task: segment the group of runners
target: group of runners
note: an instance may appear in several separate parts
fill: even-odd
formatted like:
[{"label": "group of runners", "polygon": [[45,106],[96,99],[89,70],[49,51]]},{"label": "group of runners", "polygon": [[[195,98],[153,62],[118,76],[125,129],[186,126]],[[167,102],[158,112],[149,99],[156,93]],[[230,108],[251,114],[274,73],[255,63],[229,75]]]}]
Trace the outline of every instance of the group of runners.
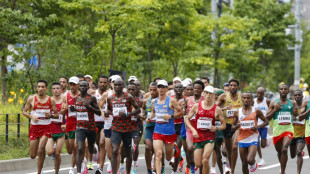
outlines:
[{"label": "group of runners", "polygon": [[[264,165],[261,148],[267,147],[269,143],[267,135],[269,126],[273,127],[273,140],[280,165],[279,173],[284,174],[288,158],[288,148],[292,159],[297,156],[297,174],[301,172],[303,161],[303,150],[306,145],[310,151],[310,127],[309,123],[310,101],[303,101],[303,92],[295,89],[294,100],[289,100],[287,96],[289,92],[288,86],[284,84],[279,85],[280,98],[271,101],[264,96],[266,90],[260,86],[257,90],[255,100],[250,92],[238,93],[239,81],[233,78],[223,85],[223,89],[215,88],[209,84],[209,79],[204,77],[193,82],[188,77],[182,81],[179,77],[175,77],[171,83],[161,78],[156,78],[148,87],[148,92],[141,91],[141,82],[134,76],[130,76],[127,85],[122,77],[118,75],[108,77],[103,75],[99,77],[97,85],[93,82],[92,76],[79,74],[70,78],[62,77],[51,85],[52,96],[47,96],[48,84],[46,80],[38,80],[36,86],[37,93],[29,96],[22,113],[31,120],[29,135],[30,143],[30,156],[33,160],[38,155],[37,165],[38,173],[42,172],[45,155],[54,156],[54,164],[55,174],[59,172],[61,161],[60,155],[64,144],[72,159],[69,174],[75,173],[74,166],[77,173],[87,173],[87,170],[94,170],[93,160],[97,161],[99,165],[95,174],[103,173],[104,162],[108,161],[106,173],[135,174],[138,166],[139,145],[142,138],[145,142],[145,161],[148,174],[157,173],[165,173],[165,160],[169,161],[173,172],[213,174],[217,173],[214,166],[218,165],[219,173],[235,173],[236,164],[239,150],[242,166],[242,172],[246,174],[255,171],[259,165]],[[185,151],[185,155],[180,154],[181,149]],[[256,162],[256,156],[257,152],[259,156]]]}]

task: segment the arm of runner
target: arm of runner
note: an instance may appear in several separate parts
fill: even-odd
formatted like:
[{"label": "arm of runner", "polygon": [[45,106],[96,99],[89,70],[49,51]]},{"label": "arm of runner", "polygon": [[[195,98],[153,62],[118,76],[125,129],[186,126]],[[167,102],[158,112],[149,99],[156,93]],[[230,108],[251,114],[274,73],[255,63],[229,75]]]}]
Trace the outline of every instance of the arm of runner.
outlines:
[{"label": "arm of runner", "polygon": [[[216,117],[217,118],[218,118],[221,123],[221,126],[220,126],[216,128],[215,129],[219,131],[221,131],[225,129],[226,129],[226,124],[223,114],[222,109],[218,106],[217,106],[215,111]],[[213,125],[211,128],[214,127]]]},{"label": "arm of runner", "polygon": [[238,110],[234,112],[232,125],[231,129],[234,130],[238,129],[239,127],[240,129],[240,123],[238,123],[238,120],[239,110]]},{"label": "arm of runner", "polygon": [[292,103],[294,107],[293,110],[293,117],[297,117],[299,114],[298,113],[298,109],[296,105],[296,103],[294,100]]},{"label": "arm of runner", "polygon": [[196,103],[191,109],[189,113],[185,119],[185,123],[188,128],[192,131],[193,135],[195,138],[199,138],[198,134],[196,130],[191,124],[189,120],[195,115],[198,109],[198,103]]},{"label": "arm of runner", "polygon": [[38,119],[34,116],[28,113],[28,112],[26,111],[31,110],[33,101],[33,96],[30,96],[27,101],[23,110],[22,114],[28,118],[32,119],[35,123],[38,122]]},{"label": "arm of runner", "polygon": [[146,119],[146,104],[148,99],[144,99],[142,103],[141,112],[141,119],[144,120]]},{"label": "arm of runner", "polygon": [[183,112],[181,108],[178,104],[176,100],[174,99],[170,99],[170,103],[169,103],[171,110],[172,108],[175,112],[175,114],[171,115],[165,115],[162,117],[166,120],[170,120],[169,119],[181,117],[183,116]]},{"label": "arm of runner", "polygon": [[60,114],[65,115],[68,109],[67,98],[66,94],[63,98],[62,96],[62,106],[60,111],[59,112]]},{"label": "arm of runner", "polygon": [[135,109],[135,110],[127,114],[129,115],[127,116],[138,115],[141,111],[138,105],[132,95],[128,94],[128,99],[130,103]]},{"label": "arm of runner", "polygon": [[107,110],[104,114],[105,118],[108,118],[110,114],[111,114],[113,110],[112,106],[111,99],[109,96],[107,99]]},{"label": "arm of runner", "polygon": [[154,98],[151,102],[152,106],[151,104],[151,110],[152,110],[150,115],[151,116],[146,119],[146,124],[148,124],[148,123],[151,119],[155,117],[155,113],[154,104],[155,99]]},{"label": "arm of runner", "polygon": [[49,113],[45,113],[45,116],[49,118],[53,118],[58,119],[59,117],[58,111],[56,106],[56,102],[52,97],[51,100],[51,105],[53,112],[53,114]]},{"label": "arm of runner", "polygon": [[310,113],[310,109],[306,110],[307,106],[307,103],[309,102],[305,101],[304,101],[302,105],[301,112],[302,114],[299,115],[295,118],[300,121],[301,121],[305,119],[308,115]]},{"label": "arm of runner", "polygon": [[98,106],[96,97],[95,96],[91,96],[90,100],[88,104],[88,109],[92,112],[98,115],[101,115],[101,112]]},{"label": "arm of runner", "polygon": [[263,114],[261,110],[257,109],[256,110],[256,117],[257,115],[256,119],[257,121],[259,117],[263,122],[262,124],[254,127],[255,128],[251,127],[251,128],[253,131],[257,131],[256,130],[267,126],[269,123],[265,116]]},{"label": "arm of runner", "polygon": [[178,102],[178,104],[181,108],[183,112],[183,116],[187,115],[186,114],[184,107],[185,105],[184,106],[185,102],[184,99],[180,99]]},{"label": "arm of runner", "polygon": [[266,115],[267,120],[271,120],[276,112],[281,108],[281,105],[279,101],[276,105],[275,102],[276,101],[272,101],[270,104],[270,106],[267,112],[267,117]]}]

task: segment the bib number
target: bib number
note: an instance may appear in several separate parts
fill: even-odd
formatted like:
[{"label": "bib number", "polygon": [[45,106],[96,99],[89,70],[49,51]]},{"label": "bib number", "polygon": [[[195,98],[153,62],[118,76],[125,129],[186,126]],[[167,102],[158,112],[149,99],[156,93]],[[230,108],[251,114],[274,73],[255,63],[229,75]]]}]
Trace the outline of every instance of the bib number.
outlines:
[{"label": "bib number", "polygon": [[229,118],[233,117],[234,113],[236,110],[234,109],[230,110],[225,111],[227,112],[227,118]]},{"label": "bib number", "polygon": [[217,127],[221,126],[221,122],[219,121],[215,121],[215,127]]},{"label": "bib number", "polygon": [[289,114],[282,114],[278,116],[278,122],[280,125],[284,125],[291,124],[291,115]]},{"label": "bib number", "polygon": [[127,107],[122,107],[118,108],[113,108],[113,116],[115,117],[119,117],[119,113],[122,112],[124,112],[127,116]]},{"label": "bib number", "polygon": [[255,124],[254,120],[250,120],[248,121],[241,121],[240,125],[241,129],[251,129],[251,127],[255,126]]},{"label": "bib number", "polygon": [[63,115],[59,114],[59,118],[58,119],[54,119],[54,118],[50,120],[53,122],[58,123],[62,123],[63,121]]},{"label": "bib number", "polygon": [[50,113],[50,110],[48,109],[36,109],[35,116],[38,118],[46,118],[45,115],[45,113]]},{"label": "bib number", "polygon": [[88,114],[87,112],[77,112],[77,121],[89,121]]},{"label": "bib number", "polygon": [[77,113],[76,115],[76,112],[73,112],[69,109],[71,108],[69,107],[74,105],[69,105],[68,112],[68,116],[71,117],[76,117]]},{"label": "bib number", "polygon": [[296,125],[305,125],[305,119],[301,121],[297,120],[293,121],[293,124]]},{"label": "bib number", "polygon": [[206,120],[198,119],[197,122],[197,129],[210,129],[212,125],[211,120]]},{"label": "bib number", "polygon": [[162,123],[168,123],[169,121],[170,120],[165,120],[163,117],[163,115],[167,115],[165,114],[161,114],[157,113],[156,115],[155,113],[156,121],[156,122],[161,124]]},{"label": "bib number", "polygon": [[[149,121],[152,123],[156,122],[156,117],[154,117]],[[151,113],[152,112],[147,112],[147,118],[150,117]]]}]

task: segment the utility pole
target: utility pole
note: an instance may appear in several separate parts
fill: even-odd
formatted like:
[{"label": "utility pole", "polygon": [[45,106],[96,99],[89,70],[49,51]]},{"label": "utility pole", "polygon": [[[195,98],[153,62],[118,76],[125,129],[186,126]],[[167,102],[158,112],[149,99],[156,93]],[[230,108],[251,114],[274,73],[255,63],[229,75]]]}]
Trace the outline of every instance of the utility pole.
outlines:
[{"label": "utility pole", "polygon": [[294,57],[295,61],[294,72],[294,89],[299,89],[300,77],[300,55],[302,38],[301,33],[302,33],[301,28],[301,0],[295,0],[295,17],[297,22],[295,26],[295,35],[296,43],[294,49]]}]

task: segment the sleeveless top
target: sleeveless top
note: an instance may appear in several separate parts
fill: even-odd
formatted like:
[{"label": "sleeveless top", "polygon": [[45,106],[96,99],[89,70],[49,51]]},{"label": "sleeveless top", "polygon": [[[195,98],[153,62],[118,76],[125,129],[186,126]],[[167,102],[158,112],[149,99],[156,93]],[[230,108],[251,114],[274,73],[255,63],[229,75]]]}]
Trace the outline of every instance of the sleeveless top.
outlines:
[{"label": "sleeveless top", "polygon": [[243,106],[242,103],[241,94],[239,93],[236,95],[238,96],[236,101],[232,100],[231,97],[230,93],[226,93],[226,101],[224,105],[224,107],[227,107],[228,105],[232,105],[232,109],[224,111],[223,113],[224,117],[226,123],[231,124],[232,124],[233,120],[234,111],[238,111],[236,110]]},{"label": "sleeveless top", "polygon": [[[179,117],[181,118],[175,118],[174,120],[174,124],[182,124],[183,122],[183,117]],[[175,99],[177,98],[173,95],[169,96],[172,98],[176,98]],[[183,99],[186,99],[186,96],[184,96]]]},{"label": "sleeveless top", "polygon": [[[197,102],[195,102],[194,98],[195,100],[194,96],[191,96],[188,101],[187,106],[186,113],[187,115],[183,117],[186,117],[189,113],[191,109],[194,105],[195,104],[200,102],[204,100],[204,96],[201,96],[199,101]],[[190,120],[191,125],[193,126],[195,125],[195,121],[196,113]]]},{"label": "sleeveless top", "polygon": [[[310,114],[308,114],[305,120],[306,120],[305,123],[305,128],[306,126],[305,131],[305,137],[310,137],[310,124],[309,120]],[[309,109],[310,109],[310,99],[307,104],[306,111]]]},{"label": "sleeveless top", "polygon": [[252,131],[250,127],[257,126],[258,123],[256,117],[256,112],[254,107],[253,106],[251,111],[250,114],[246,115],[243,114],[242,109],[243,108],[239,108],[238,116],[240,124],[238,140],[238,142],[242,143],[246,143],[257,142],[258,140],[258,131]]},{"label": "sleeveless top", "polygon": [[[296,138],[301,137],[305,137],[305,119],[301,121],[293,121],[294,133],[293,137]],[[300,108],[298,108],[298,115],[300,115]]]},{"label": "sleeveless top", "polygon": [[[95,118],[95,122],[104,122],[104,118],[100,115],[98,115],[94,114]],[[99,93],[98,88],[95,93],[95,96],[97,100],[97,103],[102,97],[103,96]]]},{"label": "sleeveless top", "polygon": [[[262,102],[258,104],[257,102],[257,98],[254,99],[254,108],[261,110],[264,116],[266,117],[268,109],[267,98],[266,100],[265,96]],[[263,122],[259,117],[258,120],[258,125],[261,125]],[[268,127],[267,125],[266,127]]]},{"label": "sleeveless top", "polygon": [[[59,118],[57,119],[52,118],[51,121],[51,134],[54,134],[63,133],[62,128],[61,130],[61,126],[64,122],[64,116],[58,113],[59,114]],[[61,102],[60,104],[56,104],[56,105],[58,112],[61,110],[62,104]]]},{"label": "sleeveless top", "polygon": [[[152,99],[150,96],[146,104],[147,119],[149,116],[150,118],[150,116],[152,112],[151,108],[152,102],[151,104]],[[146,126],[147,127],[155,126],[156,117],[154,117],[154,118],[150,120]]]},{"label": "sleeveless top", "polygon": [[31,110],[31,115],[33,115],[38,118],[38,122],[36,124],[31,118],[31,125],[50,125],[51,121],[50,118],[45,117],[45,113],[51,113],[52,106],[51,105],[51,97],[48,96],[47,102],[45,103],[40,103],[40,102],[35,94],[34,99],[34,106],[32,112]]},{"label": "sleeveless top", "polygon": [[[280,135],[285,132],[290,132],[294,134],[294,129],[292,124],[293,122],[293,109],[294,107],[291,101],[289,100],[287,100],[287,104],[282,104],[281,108],[274,114],[273,121],[273,136],[276,137]],[[277,99],[275,100],[275,104],[276,104],[281,101],[279,100],[281,99]]]},{"label": "sleeveless top", "polygon": [[86,106],[86,102],[90,101],[91,95],[86,95],[86,98],[80,99],[78,94],[77,98],[76,105],[75,103],[76,110],[77,128],[81,129],[85,129],[89,130],[94,131],[96,130],[96,126],[94,118],[94,113],[89,111]]},{"label": "sleeveless top", "polygon": [[170,96],[167,96],[164,104],[158,104],[158,98],[155,99],[154,105],[156,121],[155,125],[154,132],[157,133],[165,135],[173,135],[175,134],[174,123],[174,119],[165,120],[163,117],[163,115],[172,115],[174,114],[174,110],[171,109],[169,105],[170,101]]},{"label": "sleeveless top", "polygon": [[[131,123],[132,131],[134,131],[138,129],[138,124],[142,123],[141,122],[140,118],[137,118],[133,116],[131,116]],[[135,100],[138,105],[140,102],[140,97],[135,97]],[[132,108],[133,109],[134,109],[133,105]],[[140,115],[139,113],[138,115]]]},{"label": "sleeveless top", "polygon": [[193,142],[195,143],[210,140],[215,140],[216,138],[216,133],[210,131],[211,126],[215,126],[215,111],[217,106],[215,103],[212,108],[208,110],[202,108],[202,100],[198,105],[198,109],[196,113],[194,128],[196,129],[199,136],[199,138],[198,139],[194,138]]},{"label": "sleeveless top", "polygon": [[77,125],[76,116],[76,112],[71,112],[70,110],[70,106],[73,105],[74,107],[75,103],[75,98],[70,95],[70,92],[68,92],[67,95],[67,101],[68,107],[67,114],[67,118],[66,122],[67,132],[70,132],[76,130],[76,123]]},{"label": "sleeveless top", "polygon": [[128,94],[126,93],[124,93],[122,98],[118,99],[117,99],[115,94],[112,95],[112,103],[111,101],[112,107],[113,119],[111,129],[116,131],[119,132],[132,132],[131,121],[131,116],[121,117],[119,116],[119,112],[125,112],[126,114],[127,115],[130,111],[131,113],[131,106],[128,100]]}]

